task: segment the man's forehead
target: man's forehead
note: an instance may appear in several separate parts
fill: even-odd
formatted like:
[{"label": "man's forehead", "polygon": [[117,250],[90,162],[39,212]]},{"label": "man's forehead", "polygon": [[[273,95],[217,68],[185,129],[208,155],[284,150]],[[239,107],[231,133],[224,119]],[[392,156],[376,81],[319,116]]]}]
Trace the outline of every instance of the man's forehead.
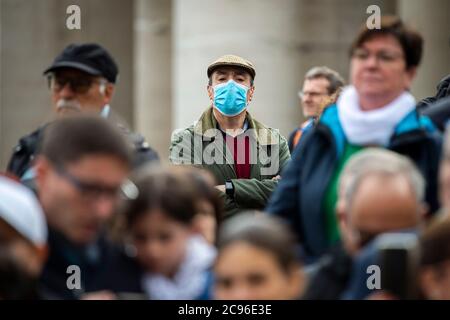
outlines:
[{"label": "man's forehead", "polygon": [[232,73],[239,75],[247,75],[250,77],[251,77],[250,73],[244,68],[233,66],[224,66],[222,67],[218,67],[214,70],[213,75],[227,74]]},{"label": "man's forehead", "polygon": [[403,176],[399,175],[390,176],[376,175],[369,175],[363,179],[355,193],[351,210],[351,219],[355,225],[370,227],[381,229],[394,226],[401,226],[415,220],[418,208],[416,199],[407,179]]},{"label": "man's forehead", "polygon": [[316,78],[305,79],[304,81],[304,85],[302,86],[306,87],[323,88],[321,87],[327,88],[330,84],[329,80],[324,77],[314,77]]},{"label": "man's forehead", "polygon": [[105,153],[101,152],[99,153],[95,152],[93,153],[89,153],[83,154],[78,157],[74,157],[74,159],[68,160],[62,165],[67,168],[77,168],[90,167],[98,165],[105,165],[103,164],[123,166],[124,160],[114,154]]}]

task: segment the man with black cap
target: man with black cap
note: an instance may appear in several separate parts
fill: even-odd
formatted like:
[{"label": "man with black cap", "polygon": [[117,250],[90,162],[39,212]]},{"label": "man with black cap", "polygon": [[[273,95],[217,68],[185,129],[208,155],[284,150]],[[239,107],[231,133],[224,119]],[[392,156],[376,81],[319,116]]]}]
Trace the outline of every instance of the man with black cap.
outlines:
[{"label": "man with black cap", "polygon": [[209,65],[207,71],[208,81],[207,92],[212,104],[205,110],[197,123],[173,134],[170,150],[170,162],[177,164],[193,165],[207,170],[213,174],[216,180],[218,189],[225,202],[225,216],[230,216],[242,210],[255,209],[261,209],[265,207],[267,200],[277,184],[280,173],[290,158],[290,155],[286,139],[275,129],[267,127],[253,118],[246,109],[253,98],[254,90],[255,67],[250,61],[235,55],[224,55]]},{"label": "man with black cap", "polygon": [[[111,55],[100,45],[91,43],[77,45],[73,44],[66,47],[61,54],[56,57],[52,65],[43,72],[47,77],[54,111],[58,117],[75,113],[89,113],[98,114],[113,121],[110,106],[118,76],[118,67]],[[20,139],[8,164],[8,171],[16,175],[24,182],[31,181],[34,176],[31,166],[33,160],[38,151],[43,129],[47,126],[45,125],[32,133]],[[150,161],[159,160],[157,153],[150,148],[142,136],[129,131],[123,125],[118,124],[131,141],[135,148],[134,167]]]}]

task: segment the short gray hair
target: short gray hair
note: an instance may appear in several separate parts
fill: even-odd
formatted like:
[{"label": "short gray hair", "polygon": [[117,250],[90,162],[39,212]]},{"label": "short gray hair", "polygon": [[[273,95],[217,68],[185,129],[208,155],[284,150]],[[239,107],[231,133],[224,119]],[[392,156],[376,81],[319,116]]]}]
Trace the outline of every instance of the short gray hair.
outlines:
[{"label": "short gray hair", "polygon": [[342,88],[345,84],[344,80],[339,73],[325,66],[316,66],[307,71],[305,75],[305,80],[310,80],[320,78],[325,78],[329,83],[328,90],[328,94],[331,95],[335,93],[338,89]]},{"label": "short gray hair", "polygon": [[353,156],[346,164],[339,180],[339,188],[341,195],[345,197],[345,201],[347,205],[351,205],[354,196],[363,179],[370,174],[377,174],[391,176],[402,176],[407,179],[410,186],[416,198],[417,203],[421,203],[424,199],[425,189],[425,180],[412,161],[408,158],[392,151],[386,149],[376,148],[368,148]]}]

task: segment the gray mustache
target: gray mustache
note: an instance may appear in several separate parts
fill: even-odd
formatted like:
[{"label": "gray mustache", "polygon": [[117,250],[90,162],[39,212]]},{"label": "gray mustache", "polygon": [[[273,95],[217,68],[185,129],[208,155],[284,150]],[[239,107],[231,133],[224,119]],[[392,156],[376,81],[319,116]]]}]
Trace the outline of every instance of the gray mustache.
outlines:
[{"label": "gray mustache", "polygon": [[74,100],[59,99],[56,106],[58,110],[61,109],[72,109],[77,111],[81,111],[81,106],[78,101]]}]

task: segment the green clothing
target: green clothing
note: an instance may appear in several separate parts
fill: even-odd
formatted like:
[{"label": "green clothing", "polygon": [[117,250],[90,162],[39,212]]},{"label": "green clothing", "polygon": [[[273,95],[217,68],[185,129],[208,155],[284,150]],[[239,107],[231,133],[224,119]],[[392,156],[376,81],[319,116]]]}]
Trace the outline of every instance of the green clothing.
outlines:
[{"label": "green clothing", "polygon": [[330,246],[336,243],[340,240],[340,236],[335,208],[337,203],[338,197],[338,190],[339,178],[345,165],[350,158],[355,154],[363,149],[365,147],[353,145],[348,143],[345,146],[343,154],[339,161],[328,186],[325,193],[324,203],[323,203],[325,211],[326,231],[327,236]]},{"label": "green clothing", "polygon": [[202,115],[198,122],[173,134],[170,149],[170,163],[190,165],[208,170],[213,174],[218,185],[222,185],[230,179],[233,184],[235,191],[233,199],[222,192],[220,196],[224,197],[226,216],[232,215],[243,209],[263,209],[266,205],[268,200],[278,181],[271,179],[280,174],[290,158],[290,155],[286,139],[276,130],[265,126],[252,118],[248,111],[246,117],[248,129],[244,134],[250,136],[250,150],[251,168],[250,179],[238,179],[235,172],[233,156],[226,145],[213,113],[213,108],[209,107]]}]

